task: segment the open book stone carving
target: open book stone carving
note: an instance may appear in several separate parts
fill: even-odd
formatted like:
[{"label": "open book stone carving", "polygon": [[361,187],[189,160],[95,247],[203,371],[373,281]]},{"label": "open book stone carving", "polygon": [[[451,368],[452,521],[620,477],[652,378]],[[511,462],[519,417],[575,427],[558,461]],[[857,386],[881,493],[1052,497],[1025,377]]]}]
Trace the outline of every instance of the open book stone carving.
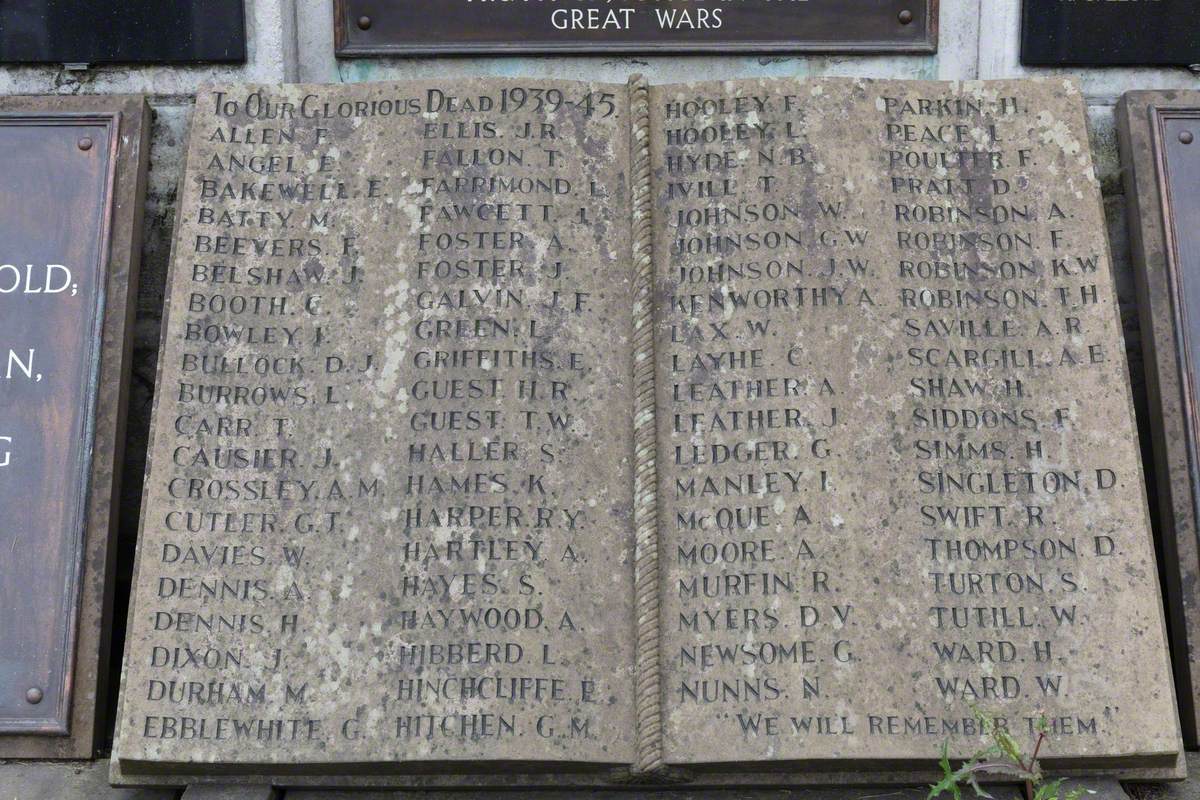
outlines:
[{"label": "open book stone carving", "polygon": [[128,783],[249,775],[286,782],[584,784],[663,775],[709,783],[917,779],[947,741],[958,756],[980,746],[978,708],[1024,739],[1044,715],[1053,734],[1043,753],[1059,769],[1165,776],[1177,768],[1179,737],[1109,254],[1078,86],[1063,80],[956,83],[813,79],[646,87],[521,80],[215,88],[198,96],[181,192],[113,776]]}]

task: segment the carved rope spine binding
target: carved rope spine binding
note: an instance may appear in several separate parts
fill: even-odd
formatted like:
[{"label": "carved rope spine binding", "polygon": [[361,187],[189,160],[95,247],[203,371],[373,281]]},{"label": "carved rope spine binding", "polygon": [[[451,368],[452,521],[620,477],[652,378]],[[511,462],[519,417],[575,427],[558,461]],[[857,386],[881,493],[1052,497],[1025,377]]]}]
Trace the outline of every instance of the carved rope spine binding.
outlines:
[{"label": "carved rope spine binding", "polygon": [[633,310],[634,392],[634,519],[636,531],[635,558],[635,597],[637,626],[636,663],[637,762],[633,772],[645,774],[660,771],[664,768],[660,658],[660,595],[656,455],[657,451],[653,282],[653,214],[651,190],[650,115],[648,83],[641,75],[630,77],[632,240],[635,285]]}]

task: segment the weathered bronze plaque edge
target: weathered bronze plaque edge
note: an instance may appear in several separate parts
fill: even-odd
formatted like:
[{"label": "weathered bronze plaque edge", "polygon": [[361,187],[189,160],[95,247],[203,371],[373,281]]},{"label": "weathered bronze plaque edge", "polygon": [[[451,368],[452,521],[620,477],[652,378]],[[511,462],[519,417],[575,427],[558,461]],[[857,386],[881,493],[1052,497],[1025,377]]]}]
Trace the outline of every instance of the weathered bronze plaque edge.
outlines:
[{"label": "weathered bronze plaque edge", "polygon": [[851,40],[814,42],[784,39],[774,42],[723,41],[709,44],[631,43],[574,42],[561,44],[512,42],[500,44],[451,43],[447,44],[357,44],[351,41],[351,0],[333,0],[335,52],[337,58],[362,58],[380,56],[427,56],[612,54],[621,55],[650,54],[654,55],[719,54],[937,54],[938,47],[939,0],[913,0],[924,5],[925,38],[911,43],[892,40],[862,41]]},{"label": "weathered bronze plaque edge", "polygon": [[1176,216],[1171,212],[1178,199],[1173,197],[1169,178],[1168,143],[1166,139],[1166,122],[1173,119],[1193,119],[1200,122],[1200,106],[1193,108],[1176,108],[1152,106],[1150,110],[1152,137],[1154,147],[1159,209],[1162,216],[1172,303],[1172,321],[1175,327],[1177,346],[1176,363],[1181,375],[1186,377],[1182,384],[1186,428],[1191,434],[1187,439],[1189,454],[1189,473],[1192,483],[1192,504],[1200,519],[1200,476],[1197,472],[1197,466],[1200,462],[1200,416],[1197,411],[1200,406],[1196,390],[1196,376],[1191,357],[1200,343],[1193,340],[1185,305],[1180,299],[1183,276],[1181,270],[1181,257]]},{"label": "weathered bronze plaque edge", "polygon": [[[1181,301],[1183,280],[1176,217],[1172,210],[1178,200],[1172,196],[1169,175],[1168,148],[1165,125],[1168,119],[1194,119],[1200,122],[1200,106],[1188,108],[1151,106],[1149,110],[1152,146],[1154,150],[1155,180],[1157,184],[1157,208],[1161,221],[1171,306],[1169,319],[1175,334],[1174,367],[1178,369],[1185,436],[1182,443],[1187,453],[1186,473],[1191,487],[1190,500],[1194,520],[1200,520],[1200,475],[1197,470],[1200,459],[1200,411],[1196,394],[1197,379],[1191,363],[1200,343],[1194,340],[1191,332],[1185,303]],[[1189,675],[1192,691],[1190,712],[1195,716],[1199,711],[1195,693],[1200,687],[1194,677]],[[1182,598],[1182,610],[1192,605],[1187,598]],[[1194,637],[1188,637],[1188,650],[1195,646]],[[1200,567],[1193,558],[1193,568]]]},{"label": "weathered bronze plaque edge", "polygon": [[0,96],[0,114],[8,118],[113,119],[111,141],[117,146],[108,166],[112,178],[105,206],[108,240],[104,251],[103,315],[97,320],[98,365],[96,369],[87,486],[80,522],[79,574],[72,647],[65,652],[72,702],[64,709],[70,730],[57,735],[20,731],[0,735],[0,759],[67,759],[92,758],[103,741],[106,728],[106,689],[108,674],[116,554],[115,539],[124,440],[127,393],[131,365],[132,333],[141,249],[141,234],[149,150],[151,112],[142,95],[113,95],[105,96]]},{"label": "weathered bronze plaque edge", "polygon": [[1161,117],[1187,113],[1200,119],[1200,92],[1133,91],[1123,94],[1117,114],[1129,230],[1134,269],[1149,406],[1150,436],[1157,483],[1158,530],[1163,562],[1165,602],[1172,649],[1171,655],[1184,742],[1191,749],[1200,744],[1200,671],[1190,655],[1200,641],[1200,594],[1195,579],[1200,576],[1200,540],[1197,536],[1200,507],[1196,496],[1195,401],[1186,397],[1184,364],[1186,354],[1176,312],[1177,258],[1168,230],[1169,200],[1164,183]]},{"label": "weathered bronze plaque edge", "polygon": [[108,287],[104,284],[111,245],[115,180],[120,138],[120,111],[106,113],[68,112],[56,114],[26,113],[8,113],[0,111],[0,127],[19,126],[44,127],[103,126],[107,131],[109,144],[102,182],[103,190],[99,229],[96,233],[97,274],[102,279],[95,298],[95,318],[87,361],[92,365],[87,380],[82,435],[86,444],[79,456],[79,463],[70,465],[70,472],[80,474],[83,484],[70,518],[76,533],[72,540],[64,592],[69,599],[66,606],[70,615],[59,643],[59,688],[53,720],[48,721],[43,718],[0,718],[0,734],[70,735],[70,710],[74,686],[72,670],[79,624],[83,560],[86,534],[86,516],[92,485],[91,471],[88,467],[95,452],[95,425],[101,362],[101,345]]}]

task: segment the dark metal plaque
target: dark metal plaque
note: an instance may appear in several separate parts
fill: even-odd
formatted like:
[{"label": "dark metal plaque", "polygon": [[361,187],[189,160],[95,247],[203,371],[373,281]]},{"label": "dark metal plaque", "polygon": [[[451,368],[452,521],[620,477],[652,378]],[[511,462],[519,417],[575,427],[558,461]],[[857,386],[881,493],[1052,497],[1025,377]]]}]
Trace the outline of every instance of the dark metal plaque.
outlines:
[{"label": "dark metal plaque", "polygon": [[[1176,321],[1180,346],[1180,367],[1186,377],[1185,398],[1194,465],[1198,463],[1197,454],[1200,449],[1200,358],[1200,110],[1156,109],[1153,129],[1158,147],[1161,199],[1169,250],[1168,264],[1176,294]],[[1193,495],[1200,503],[1200,472],[1193,471]]]},{"label": "dark metal plaque", "polygon": [[135,298],[137,289],[151,116],[142,96],[90,96],[0,97],[0,692],[0,759],[76,759],[93,757],[105,736],[107,681],[115,571],[116,499],[119,495]]},{"label": "dark metal plaque", "polygon": [[76,117],[0,116],[0,170],[4,189],[0,198],[0,334],[0,564],[0,733],[69,734],[68,718],[76,629],[104,301],[118,118],[82,114]]},{"label": "dark metal plaque", "polygon": [[200,62],[243,63],[246,58],[243,0],[122,0],[118,2],[71,0],[3,0],[0,4],[0,63],[193,63]]},{"label": "dark metal plaque", "polygon": [[570,3],[476,2],[469,0],[334,0],[337,56],[508,53],[786,52],[937,52],[937,0],[742,0],[736,3],[697,3],[686,0],[579,0]]},{"label": "dark metal plaque", "polygon": [[1143,426],[1148,432],[1148,485],[1158,508],[1156,530],[1178,702],[1184,742],[1192,750],[1200,743],[1200,506],[1200,190],[1200,91],[1134,91],[1125,93],[1116,109],[1137,291],[1146,394]]},{"label": "dark metal plaque", "polygon": [[1070,65],[1075,66],[1161,65],[1187,66],[1200,63],[1200,9],[1195,0],[1139,0],[1131,2],[1115,2],[1111,0],[1024,0],[1023,7],[1021,45],[1021,63],[1034,66]]},{"label": "dark metal plaque", "polygon": [[[1187,470],[1193,519],[1200,519],[1200,367],[1200,108],[1155,108],[1152,112],[1151,130],[1155,146],[1160,208],[1164,225],[1167,270],[1172,291],[1177,360],[1182,392],[1182,420],[1189,466]],[[1193,693],[1192,702],[1186,706],[1195,715],[1196,673],[1190,676]],[[1184,601],[1182,613],[1196,615],[1199,611],[1191,604]],[[1200,568],[1200,563],[1181,566],[1194,576]],[[1193,639],[1189,643],[1193,649],[1198,645]]]}]

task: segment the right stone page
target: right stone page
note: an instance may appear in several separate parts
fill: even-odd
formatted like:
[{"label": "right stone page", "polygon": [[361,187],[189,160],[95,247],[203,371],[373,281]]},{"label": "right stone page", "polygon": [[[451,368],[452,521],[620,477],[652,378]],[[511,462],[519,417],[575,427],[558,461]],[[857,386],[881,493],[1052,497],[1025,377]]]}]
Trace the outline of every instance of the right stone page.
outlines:
[{"label": "right stone page", "polygon": [[657,318],[659,530],[662,571],[661,651],[665,761],[672,764],[802,763],[838,770],[931,763],[946,739],[957,759],[981,747],[980,711],[1026,742],[1044,717],[1051,733],[1040,754],[1051,767],[1171,768],[1179,751],[1179,734],[1127,372],[1102,210],[1079,88],[1065,80],[950,83],[820,79],[728,82],[656,87],[651,98]]}]

